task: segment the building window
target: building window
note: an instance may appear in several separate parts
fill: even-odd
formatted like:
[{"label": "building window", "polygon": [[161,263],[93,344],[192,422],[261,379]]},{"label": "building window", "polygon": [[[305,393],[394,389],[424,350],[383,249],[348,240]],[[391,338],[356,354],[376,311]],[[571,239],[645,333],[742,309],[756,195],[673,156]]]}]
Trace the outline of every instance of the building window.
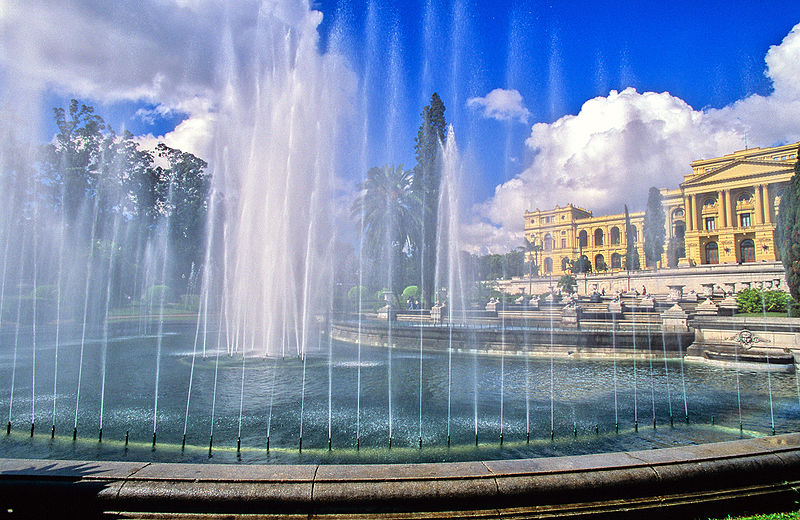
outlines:
[{"label": "building window", "polygon": [[631,240],[634,245],[638,242],[638,231],[635,225],[631,225],[630,228]]},{"label": "building window", "polygon": [[715,229],[715,217],[706,217],[705,220],[705,230],[710,231],[716,230]]},{"label": "building window", "polygon": [[544,263],[544,269],[545,273],[552,273],[553,269],[553,262],[551,258],[545,258]]},{"label": "building window", "polygon": [[740,227],[749,227],[751,226],[751,222],[750,215],[749,213],[744,213],[739,215],[739,219]]},{"label": "building window", "polygon": [[740,260],[745,263],[752,262],[756,262],[755,255],[755,247],[753,239],[746,239],[741,242],[740,247]]},{"label": "building window", "polygon": [[673,236],[679,240],[683,240],[685,233],[685,223],[682,221],[675,221],[673,229]]},{"label": "building window", "polygon": [[566,248],[567,246],[567,242],[566,238],[562,238],[561,241],[561,248]]},{"label": "building window", "polygon": [[610,237],[611,245],[620,245],[620,232],[619,228],[615,226],[611,229],[610,233]]},{"label": "building window", "polygon": [[565,257],[563,257],[561,263],[561,267],[562,271],[566,273],[568,271],[569,267],[569,259]]},{"label": "building window", "polygon": [[613,253],[611,257],[611,268],[614,269],[620,269],[621,267],[621,255],[617,253]]},{"label": "building window", "polygon": [[602,246],[604,241],[604,234],[602,229],[599,228],[595,230],[594,235],[594,240],[595,246]]},{"label": "building window", "polygon": [[718,247],[716,242],[709,242],[705,247],[705,264],[719,264]]},{"label": "building window", "polygon": [[607,270],[607,267],[605,263],[604,256],[601,254],[597,254],[599,255],[596,255],[594,260],[595,264],[594,269],[595,267],[595,271],[603,271]]},{"label": "building window", "polygon": [[553,239],[551,234],[547,233],[544,238],[543,242],[543,246],[545,251],[552,251],[554,247],[554,239]]},{"label": "building window", "polygon": [[582,230],[579,234],[579,246],[582,247],[587,247],[588,245],[588,233],[584,230]]}]

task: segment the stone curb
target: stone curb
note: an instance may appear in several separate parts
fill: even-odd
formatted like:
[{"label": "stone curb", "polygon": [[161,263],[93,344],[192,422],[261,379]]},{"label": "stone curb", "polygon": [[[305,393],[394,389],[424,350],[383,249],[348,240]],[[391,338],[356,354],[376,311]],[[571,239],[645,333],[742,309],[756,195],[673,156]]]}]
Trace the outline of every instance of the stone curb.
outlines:
[{"label": "stone curb", "polygon": [[505,517],[534,518],[545,516],[596,515],[669,508],[696,510],[710,504],[732,504],[743,501],[755,507],[760,499],[774,506],[798,496],[796,490],[800,484],[800,433],[770,437],[645,451],[533,459],[453,463],[350,465],[224,465],[0,459],[0,497],[10,510],[33,512],[59,503],[89,516],[111,511],[134,517],[149,513],[220,515],[233,514],[289,514],[352,518],[365,514],[393,517],[407,515],[417,518]]}]

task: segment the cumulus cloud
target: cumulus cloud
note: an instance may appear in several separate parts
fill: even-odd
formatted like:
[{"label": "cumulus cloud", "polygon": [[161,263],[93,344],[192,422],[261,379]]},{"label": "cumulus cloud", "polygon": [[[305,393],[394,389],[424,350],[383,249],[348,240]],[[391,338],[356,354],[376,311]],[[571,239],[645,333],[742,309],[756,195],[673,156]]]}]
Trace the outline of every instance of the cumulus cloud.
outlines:
[{"label": "cumulus cloud", "polygon": [[524,123],[528,121],[530,113],[523,103],[522,95],[516,90],[509,90],[496,88],[483,97],[475,97],[468,99],[467,106],[481,112],[484,117],[503,121],[516,120]]},{"label": "cumulus cloud", "polygon": [[621,211],[626,203],[633,209],[643,209],[649,186],[677,188],[693,160],[725,154],[744,148],[746,134],[750,146],[766,146],[800,140],[800,91],[796,79],[800,73],[800,23],[777,45],[770,48],[765,59],[767,67],[765,73],[772,81],[773,91],[767,96],[752,95],[720,109],[696,110],[681,99],[666,92],[638,92],[632,88],[586,101],[577,114],[565,116],[550,124],[535,123],[525,144],[533,158],[526,169],[509,181],[497,186],[492,197],[473,209],[480,218],[468,225],[465,234],[471,233],[476,243],[496,243],[508,237],[507,249],[520,245],[524,210],[545,209],[571,202],[600,214]]},{"label": "cumulus cloud", "polygon": [[[124,101],[144,102],[155,105],[154,109],[136,114],[143,120],[174,112],[186,114],[187,118],[171,134],[163,136],[142,136],[142,142],[159,138],[171,146],[180,144],[185,150],[207,156],[210,130],[223,96],[234,81],[238,94],[255,87],[258,79],[246,74],[265,69],[270,56],[261,51],[272,46],[299,45],[298,41],[283,41],[280,30],[272,32],[258,29],[276,25],[293,28],[295,34],[314,33],[321,14],[309,10],[306,2],[290,0],[264,3],[257,0],[230,2],[207,0],[145,0],[138,2],[108,2],[101,0],[78,0],[69,2],[42,0],[37,2],[0,2],[0,64],[6,93],[21,90],[54,91],[65,96],[74,96],[106,104]],[[239,66],[251,63],[258,65],[251,67]],[[268,41],[273,36],[281,41]]]}]

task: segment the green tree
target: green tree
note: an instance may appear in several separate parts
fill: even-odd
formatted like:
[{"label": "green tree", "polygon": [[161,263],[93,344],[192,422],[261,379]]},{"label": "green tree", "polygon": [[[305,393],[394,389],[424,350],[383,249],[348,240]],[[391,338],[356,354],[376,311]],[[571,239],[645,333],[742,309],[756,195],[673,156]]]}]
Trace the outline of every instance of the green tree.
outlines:
[{"label": "green tree", "polygon": [[586,255],[582,255],[577,260],[568,260],[568,270],[573,274],[589,273],[592,272],[592,266]]},{"label": "green tree", "polygon": [[627,205],[624,206],[625,218],[626,240],[626,245],[625,266],[626,270],[640,270],[640,261],[638,251],[636,247],[636,230],[631,224]]},{"label": "green tree", "polygon": [[395,292],[403,285],[406,269],[407,253],[411,248],[411,241],[420,226],[419,203],[411,185],[412,179],[411,172],[399,167],[385,165],[381,167],[373,167],[367,173],[367,177],[359,186],[359,192],[351,208],[352,218],[362,224],[363,240],[363,247],[372,254],[369,260],[379,285],[387,285]]},{"label": "green tree", "polygon": [[433,93],[429,105],[424,107],[421,115],[422,119],[415,142],[415,155],[417,163],[414,169],[412,188],[421,205],[421,229],[415,241],[415,249],[417,260],[421,265],[421,281],[425,307],[431,307],[436,263],[436,247],[439,193],[442,164],[441,148],[446,136],[445,107],[437,93]]},{"label": "green tree", "polygon": [[665,229],[666,218],[663,203],[663,198],[658,188],[652,186],[649,191],[643,230],[643,237],[644,241],[643,245],[646,261],[646,265],[655,267],[663,254],[666,237],[666,227]]},{"label": "green tree", "polygon": [[574,294],[577,283],[575,276],[568,274],[564,274],[558,281],[557,286],[564,292],[568,294]]},{"label": "green tree", "polygon": [[795,302],[800,302],[800,160],[795,165],[793,175],[783,193],[779,207],[777,231],[777,240],[781,258],[786,274],[786,279],[790,289],[790,293]]}]

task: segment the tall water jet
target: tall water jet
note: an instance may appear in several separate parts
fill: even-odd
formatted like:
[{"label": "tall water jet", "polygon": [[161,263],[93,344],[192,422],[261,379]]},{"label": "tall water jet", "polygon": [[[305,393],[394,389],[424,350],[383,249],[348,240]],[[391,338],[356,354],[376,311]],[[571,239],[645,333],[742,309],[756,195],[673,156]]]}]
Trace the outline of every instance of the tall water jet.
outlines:
[{"label": "tall water jet", "polygon": [[348,76],[333,58],[319,59],[316,27],[321,18],[318,12],[282,13],[262,9],[252,44],[272,51],[258,54],[254,61],[240,61],[233,49],[232,35],[227,35],[218,82],[225,88],[215,123],[211,164],[215,165],[212,203],[221,206],[209,212],[225,223],[225,236],[211,235],[208,244],[213,256],[206,283],[221,299],[209,312],[225,311],[233,350],[240,350],[246,338],[257,337],[256,351],[272,354],[283,353],[288,349],[299,355],[305,352],[316,314],[324,311],[330,286],[330,263],[325,260],[330,251],[333,181],[333,160],[337,155],[334,139],[343,114],[333,107],[342,101],[339,87]]}]

